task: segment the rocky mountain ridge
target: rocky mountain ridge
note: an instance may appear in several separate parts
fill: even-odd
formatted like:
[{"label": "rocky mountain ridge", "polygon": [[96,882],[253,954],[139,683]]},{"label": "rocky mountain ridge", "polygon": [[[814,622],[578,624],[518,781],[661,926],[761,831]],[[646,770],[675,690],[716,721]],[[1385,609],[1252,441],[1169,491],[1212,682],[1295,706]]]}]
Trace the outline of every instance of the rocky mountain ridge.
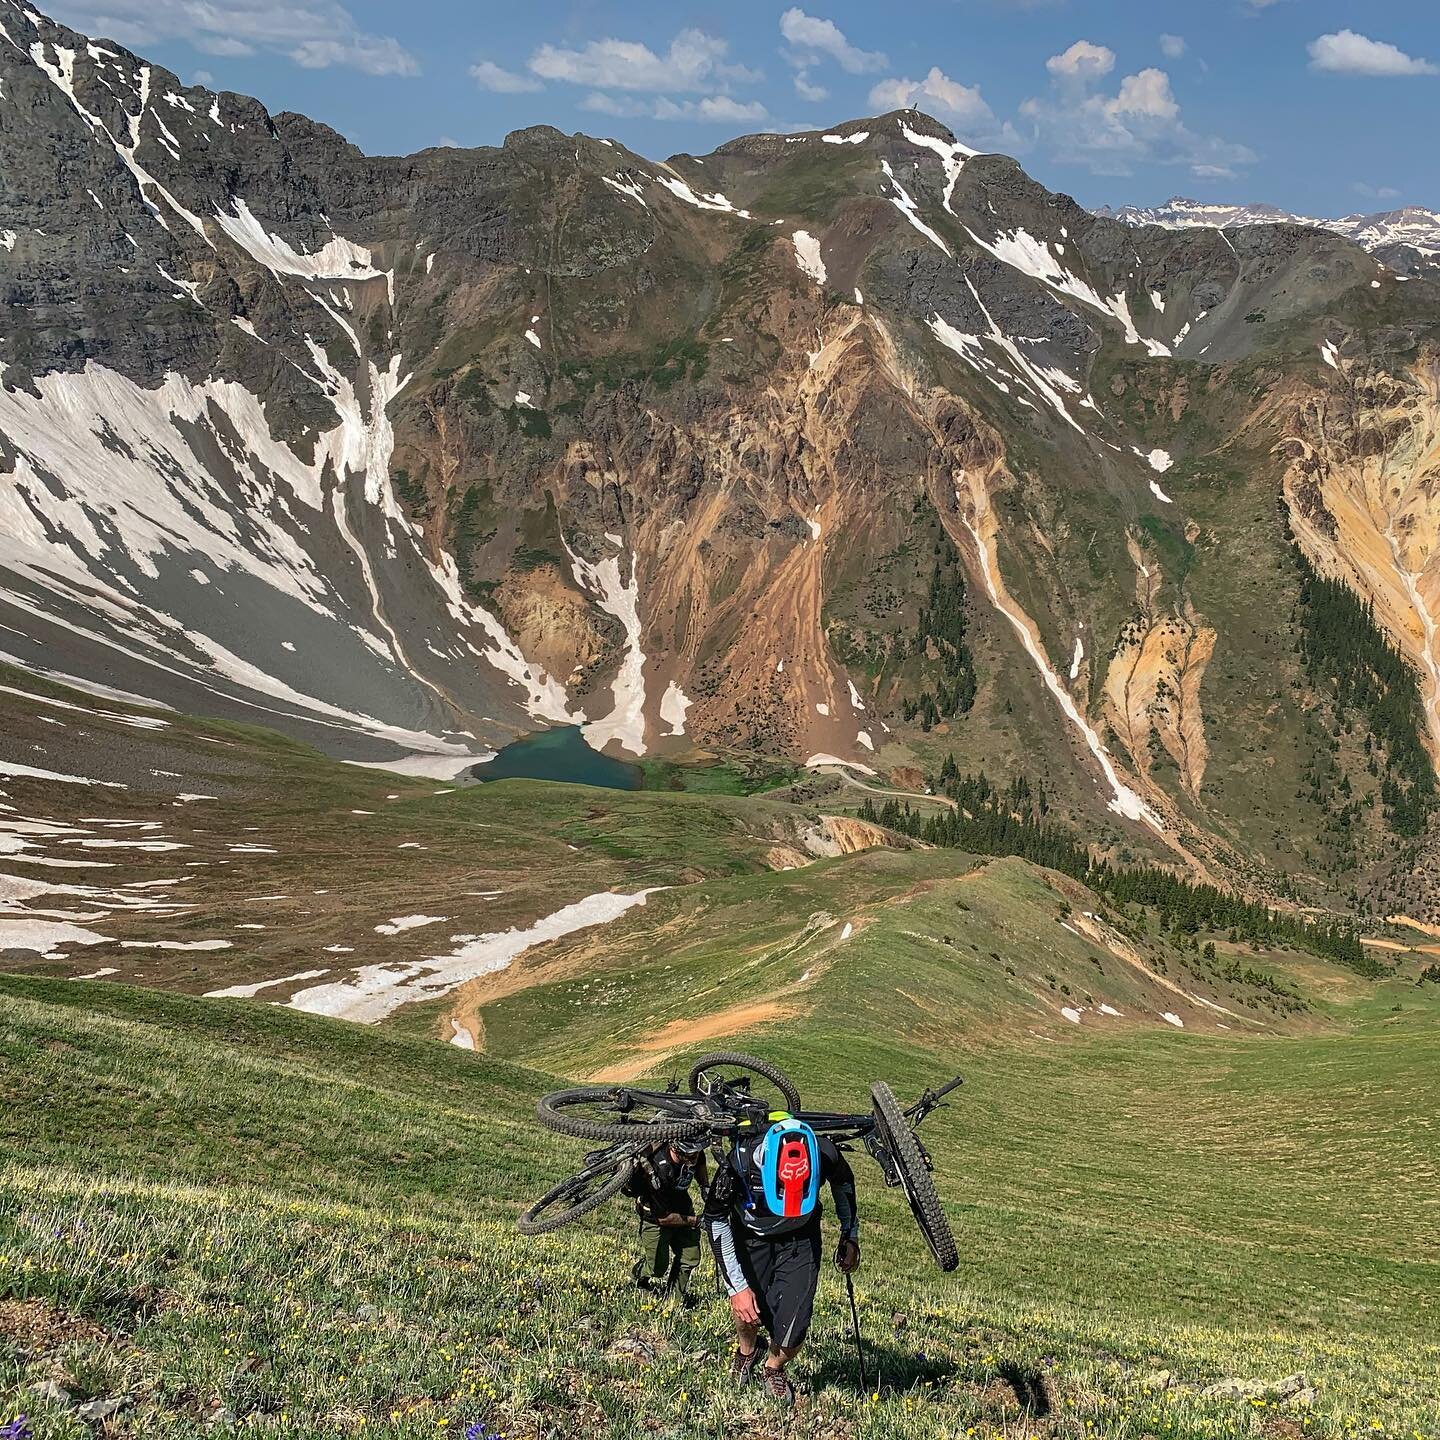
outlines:
[{"label": "rocky mountain ridge", "polygon": [[1165,228],[1226,228],[1257,225],[1288,224],[1330,230],[1352,240],[1403,275],[1432,272],[1440,266],[1440,212],[1416,205],[1375,213],[1357,213],[1333,219],[1302,216],[1265,203],[1242,205],[1206,202],[1175,196],[1159,207],[1099,207],[1094,213],[1136,226],[1155,225]]},{"label": "rocky mountain ridge", "polygon": [[0,652],[18,664],[178,706],[277,725],[345,757],[453,774],[525,728],[572,719],[616,752],[751,749],[876,772],[940,762],[1038,776],[1099,845],[1171,857],[1202,873],[1313,895],[1372,882],[1408,895],[1421,853],[1398,853],[1380,822],[1372,749],[1336,761],[1361,792],[1342,858],[1326,798],[1301,802],[1303,768],[1343,719],[1297,666],[1300,607],[1289,529],[1316,567],[1362,594],[1424,689],[1431,751],[1440,751],[1440,583],[1434,455],[1436,293],[1337,234],[1298,226],[1138,229],[1044,190],[1007,157],[974,154],[930,117],[908,110],[803,135],[743,137],[706,156],[650,161],[613,142],[535,126],[492,149],[367,158],[323,125],[202,88],[0,0],[0,288]]}]

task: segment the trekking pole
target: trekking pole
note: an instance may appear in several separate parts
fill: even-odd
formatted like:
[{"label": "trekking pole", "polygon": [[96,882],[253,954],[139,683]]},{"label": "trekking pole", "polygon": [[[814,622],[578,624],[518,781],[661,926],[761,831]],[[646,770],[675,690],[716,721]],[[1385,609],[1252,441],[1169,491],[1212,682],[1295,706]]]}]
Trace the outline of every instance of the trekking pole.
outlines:
[{"label": "trekking pole", "polygon": [[847,1273],[845,1277],[849,1300],[859,1371],[860,1385],[862,1394],[868,1394],[868,1386],[866,1381],[860,1323],[852,1275]]}]

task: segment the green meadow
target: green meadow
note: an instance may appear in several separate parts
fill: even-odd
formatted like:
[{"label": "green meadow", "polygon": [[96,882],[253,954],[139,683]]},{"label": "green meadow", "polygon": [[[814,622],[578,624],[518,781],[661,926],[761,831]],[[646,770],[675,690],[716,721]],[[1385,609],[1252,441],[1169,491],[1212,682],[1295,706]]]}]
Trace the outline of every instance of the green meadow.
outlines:
[{"label": "green meadow", "polygon": [[[959,1068],[968,1082],[925,1130],[963,1256],[953,1277],[931,1268],[916,1230],[869,1160],[859,1160],[865,1259],[858,1286],[872,1380],[859,1392],[841,1287],[826,1275],[811,1344],[796,1367],[805,1394],[793,1419],[726,1381],[728,1308],[712,1296],[690,1313],[637,1295],[626,1279],[632,1222],[619,1203],[559,1236],[523,1240],[512,1218],[584,1150],[531,1122],[532,1101],[552,1077],[424,1037],[307,1017],[276,1007],[26,977],[0,980],[0,1420],[26,1413],[37,1437],[242,1435],[317,1436],[461,1434],[478,1423],[509,1437],[750,1435],[1239,1437],[1440,1435],[1440,1151],[1429,1094],[1440,1058],[1436,1009],[1415,986],[1394,981],[1307,1031],[1264,1038],[1126,1031],[971,1040],[941,1054],[871,1017],[865,972],[830,982],[836,993],[806,1024],[765,1028],[746,1041],[789,1067],[813,1104],[861,1104],[871,1078],[890,1078],[903,1096]],[[1301,1373],[1306,1389],[1296,1398],[1215,1399],[1200,1392],[1225,1378],[1272,1383]],[[109,1418],[82,1420],[85,1402],[119,1400]]]}]

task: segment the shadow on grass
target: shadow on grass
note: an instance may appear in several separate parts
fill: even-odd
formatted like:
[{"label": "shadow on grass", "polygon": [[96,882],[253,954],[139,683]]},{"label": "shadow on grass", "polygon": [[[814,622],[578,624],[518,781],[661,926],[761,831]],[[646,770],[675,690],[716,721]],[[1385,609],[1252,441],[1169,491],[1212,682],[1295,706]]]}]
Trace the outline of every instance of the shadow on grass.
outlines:
[{"label": "shadow on grass", "polygon": [[885,1395],[903,1393],[941,1383],[951,1383],[959,1377],[960,1371],[951,1359],[928,1354],[922,1349],[903,1347],[887,1337],[873,1341],[866,1337],[863,1348],[865,1387],[862,1391],[856,1350],[853,1341],[829,1340],[815,1344],[809,1356],[810,1367],[805,1381],[816,1390],[828,1387],[854,1392]]}]

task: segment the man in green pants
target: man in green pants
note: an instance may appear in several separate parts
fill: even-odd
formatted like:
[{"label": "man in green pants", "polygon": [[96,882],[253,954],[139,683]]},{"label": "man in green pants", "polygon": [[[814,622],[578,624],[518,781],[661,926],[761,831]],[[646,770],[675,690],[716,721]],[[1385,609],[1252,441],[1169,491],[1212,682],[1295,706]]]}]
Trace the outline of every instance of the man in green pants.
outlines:
[{"label": "man in green pants", "polygon": [[700,1260],[700,1231],[690,1187],[698,1181],[703,1195],[708,1183],[704,1146],[693,1141],[657,1145],[642,1157],[624,1191],[634,1197],[639,1218],[640,1253],[631,1271],[636,1284],[641,1290],[675,1291],[687,1308],[697,1303],[690,1291],[690,1280]]}]

